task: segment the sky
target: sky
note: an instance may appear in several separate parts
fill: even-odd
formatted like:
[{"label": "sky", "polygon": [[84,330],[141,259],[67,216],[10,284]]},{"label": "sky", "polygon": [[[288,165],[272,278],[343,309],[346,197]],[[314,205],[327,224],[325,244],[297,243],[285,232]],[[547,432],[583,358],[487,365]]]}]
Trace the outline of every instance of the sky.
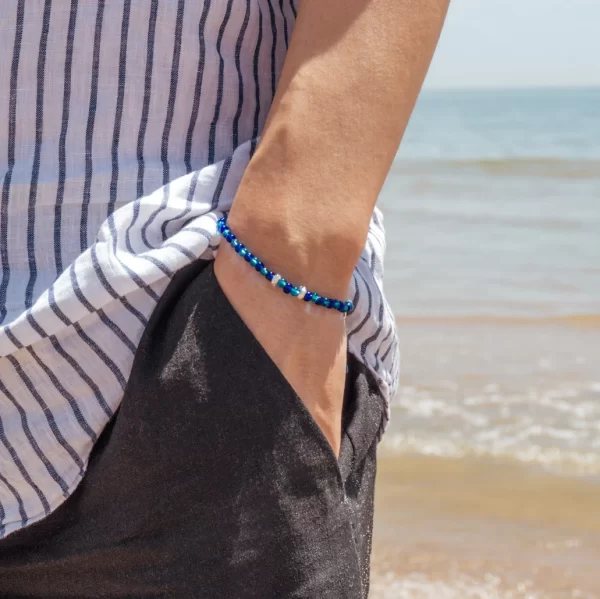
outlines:
[{"label": "sky", "polygon": [[425,88],[472,88],[542,86],[600,86],[600,0],[452,0],[444,29],[425,84]]}]

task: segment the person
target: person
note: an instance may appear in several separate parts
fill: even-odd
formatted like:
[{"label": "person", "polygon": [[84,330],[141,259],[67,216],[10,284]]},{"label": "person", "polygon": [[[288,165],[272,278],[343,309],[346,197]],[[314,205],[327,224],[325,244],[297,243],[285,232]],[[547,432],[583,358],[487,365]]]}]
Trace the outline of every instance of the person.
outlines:
[{"label": "person", "polygon": [[444,20],[448,0],[122,0],[16,0],[5,5],[0,20],[0,162],[3,171],[0,222],[0,597],[365,597],[368,591],[377,443],[386,424],[398,373],[398,347],[393,316],[382,292],[384,238],[382,216],[375,203],[418,95]]}]

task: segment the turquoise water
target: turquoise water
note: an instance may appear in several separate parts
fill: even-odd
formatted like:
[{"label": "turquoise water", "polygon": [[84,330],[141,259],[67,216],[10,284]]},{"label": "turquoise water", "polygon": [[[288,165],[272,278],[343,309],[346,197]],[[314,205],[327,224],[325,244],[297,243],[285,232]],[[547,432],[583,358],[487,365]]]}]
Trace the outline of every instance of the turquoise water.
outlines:
[{"label": "turquoise water", "polygon": [[559,475],[600,476],[600,89],[596,90],[555,90],[448,92],[426,93],[421,97],[381,197],[387,231],[386,290],[399,323],[403,359],[400,391],[393,403],[393,421],[383,445],[397,453],[510,459],[517,463],[536,463]]},{"label": "turquoise water", "polygon": [[600,313],[600,89],[582,90],[478,91],[423,92],[381,196],[389,239],[386,266],[387,293],[398,316],[507,315],[528,317]]},{"label": "turquoise water", "polygon": [[481,90],[469,91],[424,91],[421,95],[399,151],[398,158],[448,160],[521,159],[525,158],[571,160],[600,160],[600,88],[584,89]]}]

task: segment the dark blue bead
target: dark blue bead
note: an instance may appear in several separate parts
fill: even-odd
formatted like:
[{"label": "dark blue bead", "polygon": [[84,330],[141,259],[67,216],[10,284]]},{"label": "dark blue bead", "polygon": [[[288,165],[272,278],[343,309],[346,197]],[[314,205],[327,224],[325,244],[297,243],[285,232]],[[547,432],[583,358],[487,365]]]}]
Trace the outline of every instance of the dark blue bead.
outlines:
[{"label": "dark blue bead", "polygon": [[231,243],[234,249],[237,251],[237,248],[241,245],[239,241],[237,239],[233,239]]},{"label": "dark blue bead", "polygon": [[231,243],[234,238],[233,232],[232,234],[231,231],[229,231],[224,234],[224,238],[229,242]]},{"label": "dark blue bead", "polygon": [[261,272],[261,270],[263,267],[264,266],[260,260],[258,260],[255,266],[255,270],[258,272]]},{"label": "dark blue bead", "polygon": [[273,277],[274,277],[274,273],[271,271],[270,271],[264,276],[266,277],[268,281],[272,281]]},{"label": "dark blue bead", "polygon": [[307,302],[311,301],[313,296],[312,292],[307,292],[304,297],[303,299]]},{"label": "dark blue bead", "polygon": [[324,300],[327,299],[319,296],[315,301],[316,305],[324,305]]},{"label": "dark blue bead", "polygon": [[244,256],[245,260],[248,262],[250,262],[253,257],[253,255],[248,251]]},{"label": "dark blue bead", "polygon": [[289,283],[287,283],[283,289],[284,293],[289,294],[292,290],[293,286]]}]

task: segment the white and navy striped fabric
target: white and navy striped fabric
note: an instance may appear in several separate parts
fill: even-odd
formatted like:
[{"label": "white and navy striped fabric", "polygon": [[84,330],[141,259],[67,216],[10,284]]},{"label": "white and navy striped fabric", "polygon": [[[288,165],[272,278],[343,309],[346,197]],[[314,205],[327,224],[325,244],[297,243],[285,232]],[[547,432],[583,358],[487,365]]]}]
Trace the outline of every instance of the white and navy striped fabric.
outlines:
[{"label": "white and navy striped fabric", "polygon": [[[230,207],[242,175],[254,151],[274,94],[300,0],[12,0],[2,3],[0,23],[0,538],[46,516],[66,499],[84,475],[91,448],[122,399],[137,345],[156,303],[176,271],[197,258],[212,258],[217,245],[216,220]],[[374,371],[386,398],[393,392],[398,372],[398,352],[393,317],[382,295],[384,236],[381,215],[377,210],[372,219],[368,241],[349,290],[357,309],[347,319],[350,349]]]}]

